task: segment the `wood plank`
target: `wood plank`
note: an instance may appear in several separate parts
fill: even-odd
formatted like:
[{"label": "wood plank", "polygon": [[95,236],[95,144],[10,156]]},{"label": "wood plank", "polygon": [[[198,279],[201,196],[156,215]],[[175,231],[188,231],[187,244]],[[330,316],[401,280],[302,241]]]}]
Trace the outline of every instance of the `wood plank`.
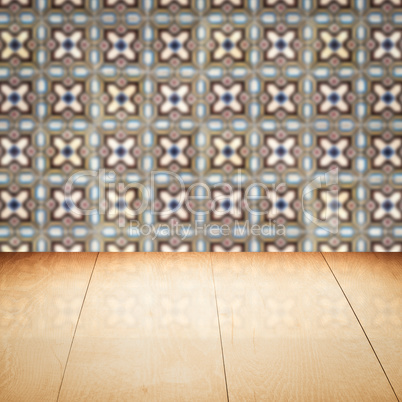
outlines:
[{"label": "wood plank", "polygon": [[402,253],[323,253],[351,304],[375,350],[399,399],[402,400]]},{"label": "wood plank", "polygon": [[89,400],[115,401],[150,400],[178,401],[183,400],[226,400],[226,393],[215,298],[209,254],[188,253],[121,253],[101,253],[96,266],[86,298],[67,367],[60,395],[60,401]]},{"label": "wood plank", "polygon": [[0,253],[0,401],[56,401],[73,335],[85,293],[96,258],[97,253],[79,253],[75,254],[59,253]]},{"label": "wood plank", "polygon": [[341,400],[392,401],[397,400],[368,342],[344,296],[320,253],[261,253],[221,254],[217,253],[212,256],[229,396],[229,400],[263,400],[288,401]]}]

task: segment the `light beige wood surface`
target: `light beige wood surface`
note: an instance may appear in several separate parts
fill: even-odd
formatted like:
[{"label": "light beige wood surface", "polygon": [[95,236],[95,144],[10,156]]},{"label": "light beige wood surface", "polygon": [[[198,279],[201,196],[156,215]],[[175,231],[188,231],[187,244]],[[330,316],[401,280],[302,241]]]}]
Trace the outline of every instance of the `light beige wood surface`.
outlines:
[{"label": "light beige wood surface", "polygon": [[367,340],[343,294],[320,253],[304,253],[264,254],[258,253],[222,254],[215,253],[212,258],[222,337],[229,397],[231,401],[259,400],[264,401],[396,401],[395,396]]},{"label": "light beige wood surface", "polygon": [[173,253],[148,254],[144,253],[124,254],[100,253],[80,319],[61,390],[60,401],[131,401],[135,400],[166,401],[198,400],[213,401],[227,400],[214,290],[209,254]]},{"label": "light beige wood surface", "polygon": [[0,253],[0,401],[56,401],[58,393],[77,321],[85,293],[96,258],[96,253],[79,253],[70,255],[51,253]]},{"label": "light beige wood surface", "polygon": [[377,354],[392,385],[399,399],[402,400],[402,253],[324,253],[324,256],[334,273],[360,321]]},{"label": "light beige wood surface", "polygon": [[[97,253],[57,254],[0,254],[0,401],[57,401],[59,389],[61,401],[188,400],[226,400],[224,358],[230,400],[359,400],[392,401],[396,398],[376,356],[328,265],[319,253],[165,254],[101,254],[94,268]],[[401,328],[401,254],[338,254],[325,256],[361,323],[397,394],[401,396],[402,333]],[[220,331],[222,335],[224,357],[221,350]]]}]

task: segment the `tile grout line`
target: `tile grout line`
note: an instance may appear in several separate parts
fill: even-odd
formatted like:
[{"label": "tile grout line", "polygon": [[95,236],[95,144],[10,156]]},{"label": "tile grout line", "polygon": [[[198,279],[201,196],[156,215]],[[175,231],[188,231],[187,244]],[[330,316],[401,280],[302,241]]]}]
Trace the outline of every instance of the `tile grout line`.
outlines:
[{"label": "tile grout line", "polygon": [[229,398],[227,380],[225,363],[222,339],[220,321],[219,312],[217,300],[216,288],[215,283],[214,272],[212,263],[212,259],[211,252],[209,254],[210,264],[213,282],[214,287],[215,299],[216,308],[218,323],[218,325],[220,340],[221,351],[223,364],[224,377],[225,379],[226,393],[228,402],[229,402]]},{"label": "tile grout line", "polygon": [[325,257],[323,253],[321,252],[320,252],[323,258],[331,272],[336,281],[344,296],[349,305],[365,336],[383,372],[395,396],[397,401],[399,402],[399,399],[386,372],[373,346],[357,315],[350,302],[333,271]]},{"label": "tile grout line", "polygon": [[58,402],[60,395],[61,390],[69,359],[73,344],[78,326],[81,315],[86,298],[87,294],[91,281],[96,264],[100,253],[98,252],[94,263],[88,283],[84,296],[80,310],[77,320],[69,350],[66,361],[58,393],[57,397],[56,402]]}]

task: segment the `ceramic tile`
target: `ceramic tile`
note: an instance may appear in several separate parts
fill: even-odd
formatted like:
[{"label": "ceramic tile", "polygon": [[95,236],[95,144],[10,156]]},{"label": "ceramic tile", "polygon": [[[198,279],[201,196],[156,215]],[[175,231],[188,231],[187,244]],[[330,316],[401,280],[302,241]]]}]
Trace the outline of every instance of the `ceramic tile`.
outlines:
[{"label": "ceramic tile", "polygon": [[[0,250],[30,251],[402,251],[402,0],[361,2],[349,0],[143,0],[0,0]],[[214,232],[215,228],[225,228],[225,234]],[[71,183],[71,198],[64,193]],[[77,205],[85,214],[75,214]]]}]

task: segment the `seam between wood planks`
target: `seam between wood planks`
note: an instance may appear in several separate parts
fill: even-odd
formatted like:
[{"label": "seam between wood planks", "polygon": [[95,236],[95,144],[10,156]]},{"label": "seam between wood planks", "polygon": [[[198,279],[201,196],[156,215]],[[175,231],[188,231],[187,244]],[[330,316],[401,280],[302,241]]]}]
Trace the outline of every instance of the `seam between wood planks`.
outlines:
[{"label": "seam between wood planks", "polygon": [[210,260],[210,264],[213,282],[214,287],[216,310],[218,322],[219,335],[220,339],[221,352],[223,365],[224,376],[225,380],[226,392],[228,402],[229,402],[229,398],[227,380],[225,362],[224,355],[222,338],[221,331],[220,321],[218,305],[217,298],[215,282],[213,266],[211,253],[209,253]]},{"label": "seam between wood planks", "polygon": [[350,307],[366,338],[383,372],[386,377],[389,384],[398,402],[399,402],[399,399],[386,372],[373,346],[366,332],[350,302],[333,271],[325,257],[323,253],[321,252],[320,252],[323,258],[341,290]]},{"label": "seam between wood planks", "polygon": [[56,401],[60,400],[59,399],[64,378],[68,364],[69,359],[72,348],[76,333],[79,322],[88,291],[91,281],[96,264],[99,256],[99,252],[98,252],[93,266],[89,280],[87,286],[82,303],[73,335],[68,354],[66,362],[61,381]]}]

